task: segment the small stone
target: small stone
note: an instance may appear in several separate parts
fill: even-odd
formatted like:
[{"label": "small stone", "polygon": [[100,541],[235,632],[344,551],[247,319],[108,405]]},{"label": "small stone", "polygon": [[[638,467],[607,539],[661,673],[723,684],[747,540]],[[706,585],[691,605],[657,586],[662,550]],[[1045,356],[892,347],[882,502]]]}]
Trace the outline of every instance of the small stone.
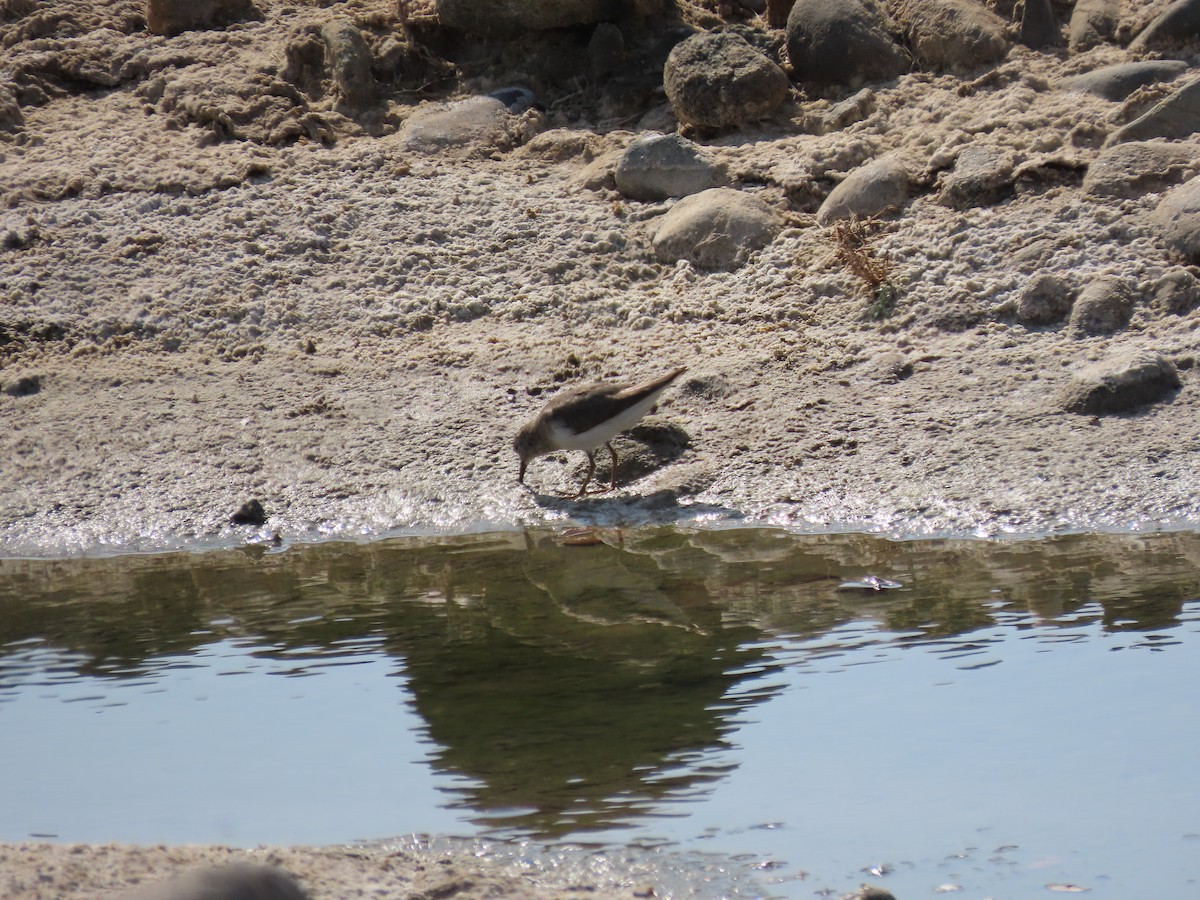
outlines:
[{"label": "small stone", "polygon": [[242,505],[230,518],[231,523],[237,525],[243,525],[262,526],[267,520],[267,514],[261,502],[256,499],[251,499]]},{"label": "small stone", "polygon": [[1171,81],[1187,70],[1187,63],[1173,60],[1148,60],[1103,67],[1063,79],[1058,86],[1064,90],[1088,92],[1116,102],[1123,100],[1139,88],[1155,83]]},{"label": "small stone", "polygon": [[662,218],[653,236],[653,249],[660,260],[670,262],[685,259],[702,268],[717,269],[731,269],[740,266],[751,253],[767,245],[777,234],[782,224],[778,213],[763,201],[737,190],[726,188],[713,188],[681,199]]},{"label": "small stone", "polygon": [[902,163],[894,157],[887,156],[856,169],[834,188],[822,204],[816,215],[818,224],[826,226],[836,221],[854,216],[862,218],[877,216],[900,208],[907,202],[911,184],[910,175]]},{"label": "small stone", "polygon": [[1185,257],[1189,262],[1200,263],[1200,177],[1195,177],[1165,195],[1152,215],[1151,220],[1158,228],[1167,246]]},{"label": "small stone", "polygon": [[725,180],[719,167],[708,159],[697,144],[677,134],[666,135],[652,134],[637,139],[629,145],[618,162],[614,175],[617,188],[624,196],[637,200],[651,201],[694,194],[724,184]]},{"label": "small stone", "polygon": [[876,108],[876,92],[869,88],[864,88],[848,98],[833,106],[822,116],[821,129],[823,133],[829,133],[843,129],[856,122],[861,121],[873,113]]},{"label": "small stone", "polygon": [[327,58],[334,86],[341,102],[353,110],[361,110],[371,105],[375,99],[376,87],[374,76],[371,69],[371,53],[360,30],[350,20],[338,19],[325,24],[320,32],[327,48]]},{"label": "small stone", "polygon": [[493,97],[477,96],[445,104],[431,104],[418,108],[404,123],[397,136],[398,141],[405,150],[419,153],[432,154],[451,149],[467,150],[493,144],[503,136],[508,113],[503,102]]},{"label": "small stone", "polygon": [[1141,350],[1124,350],[1081,370],[1059,391],[1058,400],[1061,407],[1068,412],[1089,415],[1128,413],[1165,398],[1182,386],[1176,366],[1162,354]]},{"label": "small stone", "polygon": [[1033,279],[1021,290],[1016,302],[1016,318],[1022,324],[1028,326],[1038,326],[1056,323],[1065,318],[1071,310],[1074,292],[1070,285],[1061,277],[1051,274],[1042,274]]},{"label": "small stone", "polygon": [[229,865],[192,870],[121,895],[116,900],[217,900],[308,900],[308,895],[289,874],[274,866],[249,863],[234,863]]},{"label": "small stone", "polygon": [[42,391],[43,382],[41,374],[30,374],[3,381],[3,394],[13,397],[22,397],[31,396]]},{"label": "small stone", "polygon": [[1014,179],[1013,159],[1007,151],[993,146],[971,144],[961,150],[952,170],[943,176],[938,201],[953,208],[962,209],[990,205],[1012,193]]},{"label": "small stone", "polygon": [[1173,185],[1183,182],[1197,173],[1198,152],[1192,145],[1158,141],[1120,143],[1102,151],[1089,166],[1083,182],[1083,191],[1089,195],[1128,198],[1139,197],[1147,193],[1160,192]]},{"label": "small stone", "polygon": [[910,71],[912,64],[910,56],[893,38],[894,25],[882,6],[874,0],[796,0],[788,16],[785,30],[789,58],[797,80],[821,86],[844,84],[852,85],[889,80]]},{"label": "small stone", "polygon": [[671,50],[664,67],[664,90],[679,121],[703,127],[716,128],[734,127],[766,117],[783,103],[790,91],[788,77],[778,65],[754,48],[741,36],[731,32],[696,34],[682,41]]},{"label": "small stone", "polygon": [[1080,293],[1072,307],[1070,321],[1071,326],[1080,332],[1090,335],[1111,334],[1125,327],[1131,319],[1133,308],[1133,298],[1124,284],[1116,279],[1102,278],[1088,284]]},{"label": "small stone", "polygon": [[1188,269],[1176,268],[1165,273],[1155,287],[1152,305],[1159,312],[1178,315],[1183,315],[1200,306],[1200,282]]}]

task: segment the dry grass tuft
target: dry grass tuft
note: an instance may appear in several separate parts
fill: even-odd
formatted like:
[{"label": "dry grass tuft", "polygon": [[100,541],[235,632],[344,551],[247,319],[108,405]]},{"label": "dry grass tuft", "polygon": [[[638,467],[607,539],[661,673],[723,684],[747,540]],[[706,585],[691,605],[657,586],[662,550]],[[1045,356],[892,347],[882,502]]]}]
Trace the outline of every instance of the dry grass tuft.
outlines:
[{"label": "dry grass tuft", "polygon": [[881,223],[876,219],[852,219],[840,220],[833,225],[834,259],[865,283],[875,301],[867,313],[872,319],[880,319],[889,316],[894,309],[897,296],[897,290],[891,279],[895,267],[886,254],[880,254],[870,243],[871,235],[880,229]]}]

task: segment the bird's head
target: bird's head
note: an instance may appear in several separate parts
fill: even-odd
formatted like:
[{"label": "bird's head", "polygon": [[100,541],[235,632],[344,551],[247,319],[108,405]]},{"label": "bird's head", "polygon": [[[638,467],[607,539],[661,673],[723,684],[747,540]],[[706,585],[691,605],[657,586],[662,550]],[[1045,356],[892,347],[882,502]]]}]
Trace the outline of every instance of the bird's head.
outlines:
[{"label": "bird's head", "polygon": [[549,444],[535,420],[525,425],[517,434],[513,443],[513,447],[520,461],[518,481],[523,483],[528,463],[538,456],[551,452],[554,448]]}]

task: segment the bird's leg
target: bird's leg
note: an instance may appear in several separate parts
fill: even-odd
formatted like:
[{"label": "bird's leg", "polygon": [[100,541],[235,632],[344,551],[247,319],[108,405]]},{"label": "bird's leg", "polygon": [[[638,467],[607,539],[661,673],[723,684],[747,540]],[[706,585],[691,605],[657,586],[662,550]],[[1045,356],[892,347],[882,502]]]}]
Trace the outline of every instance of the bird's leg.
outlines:
[{"label": "bird's leg", "polygon": [[594,451],[585,451],[589,461],[589,467],[583,483],[578,492],[573,499],[578,499],[584,496],[588,485],[594,473],[595,467]]},{"label": "bird's leg", "polygon": [[618,458],[615,450],[610,442],[606,442],[611,458],[612,465],[610,486],[608,490],[615,490],[617,483],[617,474]]}]

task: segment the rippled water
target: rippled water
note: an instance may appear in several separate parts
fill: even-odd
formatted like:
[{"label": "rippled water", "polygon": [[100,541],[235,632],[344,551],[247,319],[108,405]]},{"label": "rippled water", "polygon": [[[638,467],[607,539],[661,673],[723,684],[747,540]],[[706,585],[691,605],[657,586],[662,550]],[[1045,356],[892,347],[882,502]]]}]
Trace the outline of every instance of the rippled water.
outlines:
[{"label": "rippled water", "polygon": [[[643,530],[516,534],[67,561],[0,560],[0,840],[336,844],[426,832],[483,840],[492,853],[562,858],[616,845],[731,862],[744,893],[807,897],[876,882],[907,898],[940,890],[962,896],[1023,896],[1080,887],[1101,898],[1200,896],[1200,535],[1070,536],[1037,542],[891,541],[861,535],[799,536],[775,530]],[[838,585],[870,574],[898,581],[896,590],[846,590]]]}]

